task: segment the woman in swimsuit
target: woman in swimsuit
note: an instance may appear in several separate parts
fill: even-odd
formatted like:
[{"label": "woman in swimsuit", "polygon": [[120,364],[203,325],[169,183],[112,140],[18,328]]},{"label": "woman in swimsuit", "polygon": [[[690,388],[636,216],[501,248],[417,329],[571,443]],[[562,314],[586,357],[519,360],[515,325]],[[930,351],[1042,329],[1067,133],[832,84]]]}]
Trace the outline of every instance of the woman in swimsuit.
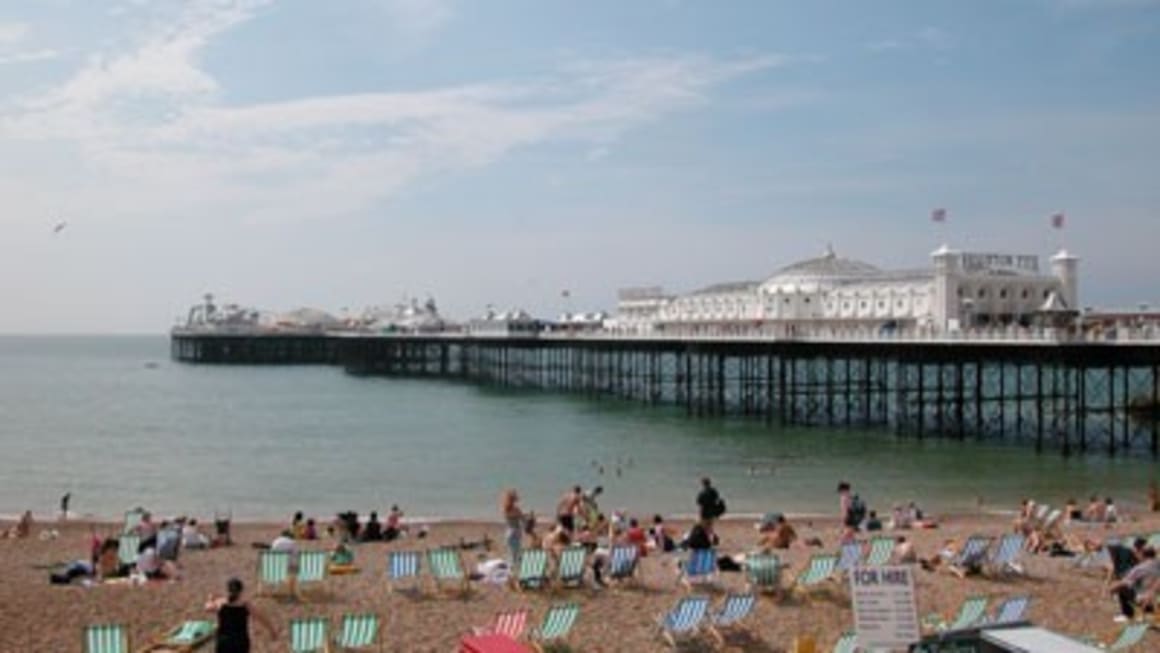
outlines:
[{"label": "woman in swimsuit", "polygon": [[216,653],[250,653],[251,649],[249,631],[249,620],[251,616],[265,628],[271,640],[276,639],[277,634],[273,625],[264,614],[242,598],[243,584],[238,578],[231,578],[227,584],[227,598],[211,598],[206,606],[207,611],[216,612],[218,619],[218,628],[216,638]]}]

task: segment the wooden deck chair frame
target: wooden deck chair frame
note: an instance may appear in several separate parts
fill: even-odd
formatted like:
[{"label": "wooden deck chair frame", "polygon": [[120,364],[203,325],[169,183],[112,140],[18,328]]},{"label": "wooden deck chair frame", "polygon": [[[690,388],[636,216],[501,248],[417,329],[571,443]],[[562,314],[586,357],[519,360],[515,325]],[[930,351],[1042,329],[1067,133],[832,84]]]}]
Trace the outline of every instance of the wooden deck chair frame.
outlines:
[{"label": "wooden deck chair frame", "polygon": [[[749,632],[749,628],[743,622],[748,620],[756,606],[756,595],[752,593],[728,593],[722,603],[721,609],[715,613],[708,613],[705,620],[707,631],[718,641],[721,646],[725,646],[727,642],[726,635],[736,632]],[[745,614],[726,625],[717,625],[717,618],[733,601],[743,601],[748,602],[749,606]]]},{"label": "wooden deck chair frame", "polygon": [[[575,588],[584,586],[584,575],[587,564],[587,549],[582,545],[572,545],[565,548],[561,553],[556,562],[555,579],[557,586],[564,588]],[[579,573],[573,576],[564,576],[565,569],[564,564],[565,560],[578,557],[580,562],[579,567]]]},{"label": "wooden deck chair frame", "polygon": [[[551,604],[545,613],[544,617],[539,626],[530,631],[528,639],[532,647],[539,653],[544,653],[546,647],[567,644],[574,630],[575,624],[579,617],[580,605],[575,602]],[[563,633],[546,638],[542,637],[542,630],[553,614],[559,611],[571,611],[571,621]]]},{"label": "wooden deck chair frame", "polygon": [[[664,640],[675,649],[679,648],[682,643],[697,638],[703,629],[708,610],[709,597],[704,595],[689,595],[680,598],[677,603],[660,615],[657,620],[657,625]],[[677,634],[667,627],[667,621],[669,616],[691,602],[701,603],[700,616],[689,630]]]},{"label": "wooden deck chair frame", "polygon": [[81,631],[81,651],[84,653],[105,653],[106,649],[100,648],[95,650],[89,646],[89,632],[95,629],[115,629],[120,636],[120,650],[124,653],[131,653],[131,638],[127,627],[122,623],[104,623],[102,624],[92,624],[84,626]]},{"label": "wooden deck chair frame", "polygon": [[[294,573],[291,569],[291,554],[287,552],[279,552],[264,550],[259,552],[257,563],[257,572],[256,595],[269,597],[278,595],[283,586],[291,596],[297,597]],[[285,560],[286,570],[286,580],[273,584],[265,579],[263,561],[271,556],[280,557]]]},{"label": "wooden deck chair frame", "polygon": [[[715,549],[691,550],[689,556],[679,568],[680,572],[679,577],[679,583],[691,591],[698,586],[711,585],[718,579],[717,554]],[[711,567],[709,571],[702,573],[690,574],[688,570],[695,558],[702,558],[710,561]]]},{"label": "wooden deck chair frame", "polygon": [[[636,584],[639,578],[640,554],[636,545],[628,544],[618,544],[612,546],[608,554],[606,580],[624,584]],[[614,563],[618,551],[625,551],[624,556],[631,560],[627,572],[622,571],[618,574]]]},{"label": "wooden deck chair frame", "polygon": [[[433,586],[433,593],[438,593],[445,590],[445,584],[450,584],[452,591],[461,595],[467,595],[470,590],[469,582],[461,556],[458,550],[450,547],[442,547],[434,549],[428,549],[426,553],[428,574]],[[441,578],[437,573],[437,567],[432,561],[438,556],[445,556],[454,560],[459,573],[459,579]]]},{"label": "wooden deck chair frame", "polygon": [[[515,573],[510,576],[512,587],[519,592],[527,590],[537,590],[546,589],[550,583],[549,566],[549,556],[547,551],[543,549],[524,549],[521,553],[516,565]],[[524,577],[525,565],[534,563],[525,563],[525,560],[535,560],[539,569],[537,576]]]},{"label": "wooden deck chair frame", "polygon": [[[371,651],[377,651],[381,653],[385,650],[384,639],[384,621],[380,614],[369,612],[361,613],[344,613],[340,619],[338,629],[334,636],[334,653],[359,653]],[[357,647],[343,646],[341,642],[349,618],[360,617],[372,616],[376,620],[373,644]]]},{"label": "wooden deck chair frame", "polygon": [[[322,592],[325,581],[329,578],[329,554],[324,551],[302,551],[297,554],[297,568],[293,572],[292,591],[296,599],[303,601],[306,597],[307,593]],[[310,564],[315,566],[311,570],[317,569],[320,573],[317,577],[313,575],[303,579],[303,560],[309,560]]]},{"label": "wooden deck chair frame", "polygon": [[321,623],[323,628],[322,637],[321,648],[310,650],[310,653],[332,653],[329,636],[330,636],[330,624],[328,619],[324,617],[303,617],[299,618],[292,618],[289,623],[287,634],[290,638],[290,649],[291,653],[299,653],[293,647],[293,635],[296,624],[309,623]]},{"label": "wooden deck chair frame", "polygon": [[[748,591],[769,594],[776,596],[781,596],[785,590],[782,586],[781,579],[785,567],[779,556],[771,554],[757,554],[746,557],[746,586]],[[764,568],[759,572],[754,574],[752,568],[756,560],[756,566]]]},{"label": "wooden deck chair frame", "polygon": [[[795,580],[791,591],[804,596],[808,603],[812,600],[814,591],[820,589],[827,589],[827,580],[832,580],[836,571],[838,559],[836,555],[826,554],[814,555],[809,558],[806,569],[801,572]],[[829,560],[830,573],[829,575],[809,583],[802,583],[803,577],[807,575],[814,567],[816,560],[820,565],[823,560]]]}]

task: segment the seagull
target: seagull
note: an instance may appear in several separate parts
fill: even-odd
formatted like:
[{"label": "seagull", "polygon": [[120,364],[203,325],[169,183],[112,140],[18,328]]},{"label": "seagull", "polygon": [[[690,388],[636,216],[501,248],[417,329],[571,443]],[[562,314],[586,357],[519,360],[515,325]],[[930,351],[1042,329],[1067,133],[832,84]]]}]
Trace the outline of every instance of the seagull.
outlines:
[{"label": "seagull", "polygon": [[53,233],[58,234],[64,230],[68,222],[62,221],[56,224],[53,228]]}]

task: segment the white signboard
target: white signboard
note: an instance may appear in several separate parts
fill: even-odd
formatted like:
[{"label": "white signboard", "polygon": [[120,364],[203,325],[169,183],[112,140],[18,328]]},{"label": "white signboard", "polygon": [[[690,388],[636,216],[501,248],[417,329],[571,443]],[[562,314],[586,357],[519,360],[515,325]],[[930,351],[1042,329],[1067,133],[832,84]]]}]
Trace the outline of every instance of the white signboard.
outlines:
[{"label": "white signboard", "polygon": [[851,591],[858,647],[866,650],[889,649],[906,650],[909,645],[918,642],[921,637],[917,618],[912,568],[905,566],[857,567],[850,573]]}]

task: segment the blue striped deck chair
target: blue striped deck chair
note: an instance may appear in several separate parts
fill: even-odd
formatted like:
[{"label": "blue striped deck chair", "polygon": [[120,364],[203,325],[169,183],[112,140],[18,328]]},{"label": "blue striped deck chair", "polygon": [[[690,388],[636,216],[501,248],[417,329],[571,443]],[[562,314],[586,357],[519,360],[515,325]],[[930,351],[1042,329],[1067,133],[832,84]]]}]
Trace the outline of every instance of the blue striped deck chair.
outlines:
[{"label": "blue striped deck chair", "polygon": [[864,563],[866,567],[877,567],[887,565],[891,561],[896,545],[895,538],[886,536],[878,536],[870,539],[869,548]]},{"label": "blue striped deck chair", "polygon": [[140,540],[140,536],[126,534],[119,537],[118,552],[118,560],[123,565],[135,565],[137,559]]},{"label": "blue striped deck chair", "polygon": [[258,587],[260,591],[264,586],[269,593],[282,586],[290,587],[290,552],[260,551],[258,563]]},{"label": "blue striped deck chair", "polygon": [[781,574],[783,567],[777,555],[755,554],[747,556],[745,561],[747,585],[747,589],[754,591],[780,593],[782,589],[781,584]]},{"label": "blue striped deck chair", "polygon": [[557,582],[563,587],[576,587],[582,585],[586,563],[587,551],[582,545],[574,545],[566,548],[562,551],[558,561],[556,570]]},{"label": "blue striped deck chair", "polygon": [[543,653],[544,647],[566,642],[579,615],[580,607],[577,603],[563,603],[553,605],[549,607],[540,626],[529,632],[529,639],[533,647],[538,651]]},{"label": "blue striped deck chair", "polygon": [[418,551],[390,551],[387,557],[387,579],[389,592],[394,592],[399,589],[400,582],[410,579],[415,582],[410,589],[417,589],[419,580],[421,555]]},{"label": "blue striped deck chair", "polygon": [[290,653],[329,653],[327,637],[328,625],[326,618],[321,617],[296,618],[290,621]]},{"label": "blue striped deck chair", "polygon": [[689,557],[679,566],[679,582],[692,590],[693,585],[712,584],[717,578],[717,558],[715,549],[701,549],[691,551]]},{"label": "blue striped deck chair", "polygon": [[1019,561],[1023,553],[1025,542],[1024,536],[1020,534],[1007,534],[1002,536],[988,562],[988,567],[995,573],[1000,575],[1010,572],[1020,575],[1024,575],[1024,570]]},{"label": "blue striped deck chair", "polygon": [[1112,564],[1112,559],[1108,547],[1114,545],[1120,544],[1120,540],[1116,538],[1111,538],[1102,543],[1104,544],[1094,551],[1086,551],[1075,557],[1071,566],[1082,569],[1086,569],[1092,567],[1110,567]]},{"label": "blue striped deck chair", "polygon": [[711,634],[724,646],[726,640],[725,636],[727,632],[741,628],[743,623],[751,614],[755,605],[756,599],[755,595],[751,593],[738,594],[730,593],[724,600],[720,608],[708,616],[708,628]]},{"label": "blue striped deck chair", "polygon": [[693,595],[681,598],[671,610],[659,618],[659,623],[662,636],[672,647],[677,648],[681,642],[694,638],[698,635],[703,623],[709,603],[709,597],[702,595]]},{"label": "blue striped deck chair", "polygon": [[131,653],[129,636],[125,626],[121,624],[99,624],[86,626],[83,631],[82,637],[83,653]]},{"label": "blue striped deck chair", "polygon": [[328,578],[329,553],[325,551],[303,551],[298,553],[298,568],[296,576],[297,589],[301,590],[304,585],[315,584],[320,584]]},{"label": "blue striped deck chair", "polygon": [[636,545],[614,545],[610,551],[607,577],[611,580],[625,581],[635,579],[639,552]]},{"label": "blue striped deck chair", "polygon": [[836,642],[832,650],[832,653],[855,653],[857,645],[856,632],[849,631],[842,634],[840,638]]},{"label": "blue striped deck chair", "polygon": [[979,535],[971,535],[956,556],[948,563],[947,568],[960,577],[964,577],[970,571],[982,568],[987,559],[987,552],[993,540],[991,537]]},{"label": "blue striped deck chair", "polygon": [[1114,652],[1130,650],[1140,643],[1149,630],[1151,624],[1148,622],[1137,622],[1126,625],[1120,633],[1116,640],[1106,646],[1106,650]]},{"label": "blue striped deck chair", "polygon": [[359,614],[345,614],[342,619],[340,630],[335,640],[335,644],[338,651],[370,651],[375,650],[382,651],[382,643],[380,635],[380,618],[375,613],[363,613]]},{"label": "blue striped deck chair", "polygon": [[449,584],[453,589],[463,594],[468,590],[467,577],[464,571],[458,550],[444,547],[428,550],[427,555],[428,569],[436,590],[441,589],[445,584]]},{"label": "blue striped deck chair", "polygon": [[1026,619],[1026,613],[1030,605],[1031,597],[1023,595],[1009,598],[1005,600],[997,607],[993,616],[985,622],[988,625],[1008,625],[1025,621]]},{"label": "blue striped deck chair", "polygon": [[948,622],[944,620],[936,613],[927,616],[923,621],[926,628],[942,632],[962,630],[976,626],[985,619],[989,599],[984,596],[968,596],[961,604],[958,611],[953,620]]},{"label": "blue striped deck chair", "polygon": [[803,592],[808,596],[810,591],[832,578],[835,572],[838,559],[836,555],[814,555],[809,560],[806,567],[797,577],[793,587],[794,591]]},{"label": "blue striped deck chair", "polygon": [[528,589],[538,589],[546,587],[548,580],[548,551],[541,549],[528,549],[521,552],[516,574],[513,578],[515,588],[519,590]]},{"label": "blue striped deck chair", "polygon": [[862,560],[862,544],[858,542],[853,542],[842,545],[836,566],[836,572],[844,575],[853,570]]}]

